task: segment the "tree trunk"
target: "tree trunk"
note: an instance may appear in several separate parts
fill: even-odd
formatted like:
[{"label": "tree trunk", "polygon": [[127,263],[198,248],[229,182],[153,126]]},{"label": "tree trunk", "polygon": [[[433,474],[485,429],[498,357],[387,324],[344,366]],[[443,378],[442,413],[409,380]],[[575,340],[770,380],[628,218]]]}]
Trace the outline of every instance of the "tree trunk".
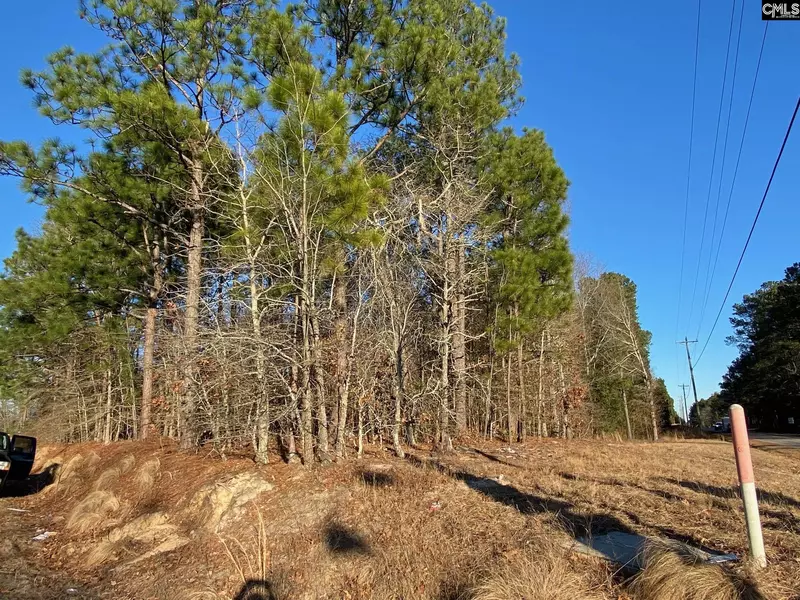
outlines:
[{"label": "tree trunk", "polygon": [[453,279],[455,280],[455,289],[453,309],[455,326],[452,339],[453,351],[453,370],[455,378],[454,400],[456,435],[459,436],[465,432],[467,427],[466,399],[467,393],[466,380],[466,298],[464,289],[465,269],[465,261],[463,243],[459,240],[454,250],[456,267]]},{"label": "tree trunk", "polygon": [[111,443],[112,421],[113,392],[112,379],[112,373],[109,367],[105,375],[106,389],[105,426],[104,424],[103,442],[107,444]]},{"label": "tree trunk", "polygon": [[301,405],[300,432],[303,462],[310,465],[313,461],[313,410],[312,395],[307,374],[307,369],[303,369],[304,375],[300,393]]},{"label": "tree trunk", "polygon": [[518,439],[523,443],[526,438],[526,400],[524,375],[523,352],[522,340],[520,339],[517,346],[518,389],[518,413],[519,417],[518,432]]},{"label": "tree trunk", "polygon": [[154,370],[154,357],[158,304],[163,288],[163,277],[161,265],[161,257],[160,244],[157,238],[152,246],[151,255],[151,267],[153,271],[153,282],[148,295],[148,301],[144,331],[142,367],[143,373],[139,431],[139,437],[143,440],[150,436]]},{"label": "tree trunk", "polygon": [[[491,334],[489,342],[489,371],[487,377],[487,387],[485,403],[484,428],[484,435],[489,438],[493,438],[491,416],[493,385],[496,357],[496,335],[499,306],[495,305],[493,325],[491,329]],[[488,269],[487,271],[487,279],[488,277]]]},{"label": "tree trunk", "polygon": [[[204,216],[200,194],[200,183],[202,172],[193,174],[192,185],[195,206],[191,212],[192,219],[187,256],[187,286],[185,315],[183,336],[184,340],[186,363],[186,375],[184,379],[182,409],[183,430],[181,440],[181,447],[185,449],[195,446],[197,439],[197,431],[193,363],[197,349],[197,344],[202,275],[202,261],[204,226]],[[192,171],[200,170],[199,166]]]},{"label": "tree trunk", "polygon": [[357,454],[358,458],[361,458],[363,451],[364,423],[363,425],[363,400],[359,398],[358,406],[357,425],[358,430],[357,435]]},{"label": "tree trunk", "polygon": [[403,382],[404,376],[403,351],[402,342],[396,344],[395,349],[395,373],[393,385],[394,410],[393,429],[392,433],[393,445],[396,455],[401,458],[406,457],[400,442],[400,437],[402,425],[402,407],[404,396]]},{"label": "tree trunk", "polygon": [[626,420],[627,436],[629,441],[633,438],[630,419],[626,391],[623,383],[622,394],[622,398],[625,418]]},{"label": "tree trunk", "polygon": [[447,451],[452,450],[452,444],[449,433],[449,408],[450,392],[449,369],[451,342],[450,333],[450,284],[450,274],[453,270],[449,263],[451,259],[448,254],[450,250],[444,243],[444,232],[440,231],[438,239],[439,254],[445,259],[444,279],[442,285],[442,296],[440,302],[440,389],[439,418],[439,435],[438,446],[440,450]]},{"label": "tree trunk", "polygon": [[517,427],[516,416],[513,409],[511,394],[511,377],[512,365],[511,355],[509,354],[503,358],[504,365],[506,369],[506,397],[508,430],[507,433],[507,437],[509,444],[513,443],[516,439],[516,433]]},{"label": "tree trunk", "polygon": [[318,458],[323,462],[329,461],[329,439],[325,383],[325,374],[322,367],[323,362],[321,357],[320,330],[319,320],[315,311],[311,318],[311,340],[312,344],[311,353],[311,372],[313,383],[314,396],[316,400],[317,430],[317,450]]},{"label": "tree trunk", "polygon": [[335,455],[338,460],[345,457],[345,439],[349,398],[348,373],[347,322],[347,288],[346,279],[342,276],[337,277],[332,290],[334,314],[333,330],[334,342],[336,346],[336,369],[335,373],[338,405],[337,415],[338,419],[336,433]]},{"label": "tree trunk", "polygon": [[541,337],[538,373],[538,385],[537,408],[537,434],[540,438],[547,433],[543,430],[542,415],[542,411],[544,403],[543,392],[543,377],[544,355],[546,329],[543,329]]},{"label": "tree trunk", "polygon": [[290,425],[286,434],[286,439],[285,443],[287,455],[287,463],[292,464],[298,462],[298,457],[296,447],[295,437],[293,427]]},{"label": "tree trunk", "polygon": [[297,302],[301,318],[302,363],[299,369],[300,379],[299,391],[300,397],[300,439],[302,451],[302,459],[305,464],[311,464],[313,460],[313,408],[310,367],[312,361],[311,346],[311,326],[305,299],[301,295]]},{"label": "tree trunk", "polygon": [[653,437],[653,441],[658,441],[659,437],[658,423],[656,410],[653,395],[652,384],[649,378],[646,381],[646,387],[650,411],[652,427]]},{"label": "tree trunk", "polygon": [[143,360],[142,362],[143,374],[140,416],[139,435],[140,439],[145,440],[149,436],[151,424],[151,413],[153,389],[154,354],[157,311],[157,307],[151,304],[147,309],[145,320],[144,335]]},{"label": "tree trunk", "polygon": [[491,438],[491,403],[493,388],[493,384],[495,360],[495,355],[493,349],[490,352],[490,359],[489,370],[487,376],[487,382],[484,411],[483,433],[485,438]]},{"label": "tree trunk", "polygon": [[321,380],[322,375],[321,372],[316,386],[317,394],[317,422],[318,420],[317,450],[320,460],[324,462],[329,460],[329,450],[328,437],[329,433],[328,426],[327,409],[325,400],[324,389]]},{"label": "tree trunk", "polygon": [[559,404],[561,408],[561,437],[566,438],[568,437],[568,428],[569,426],[567,406],[567,391],[566,382],[564,374],[563,364],[559,361],[559,371],[561,387],[561,400]]},{"label": "tree trunk", "polygon": [[265,382],[266,374],[266,363],[262,341],[259,298],[256,281],[257,275],[251,258],[249,279],[250,289],[250,305],[251,320],[255,345],[257,390],[256,397],[256,414],[255,461],[262,464],[268,464],[269,421],[270,419],[269,404],[266,398]]},{"label": "tree trunk", "polygon": [[259,298],[257,263],[257,257],[262,245],[254,248],[251,238],[250,216],[248,202],[248,195],[242,192],[240,195],[245,248],[249,265],[249,282],[250,312],[255,354],[257,387],[255,405],[254,458],[257,463],[268,464],[268,451],[270,418],[269,405],[266,395],[266,361],[262,339],[261,322],[261,309]]}]

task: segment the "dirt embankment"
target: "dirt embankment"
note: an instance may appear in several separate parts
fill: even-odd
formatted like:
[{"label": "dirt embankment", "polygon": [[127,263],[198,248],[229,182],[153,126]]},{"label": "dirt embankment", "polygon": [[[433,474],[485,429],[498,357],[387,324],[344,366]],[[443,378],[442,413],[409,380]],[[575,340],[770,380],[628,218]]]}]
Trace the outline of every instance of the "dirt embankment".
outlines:
[{"label": "dirt embankment", "polygon": [[[509,598],[582,600],[620,598],[711,598],[710,589],[687,590],[688,582],[675,586],[672,571],[666,586],[658,573],[638,587],[606,563],[568,550],[572,540],[613,530],[677,540],[719,551],[746,554],[746,540],[729,445],[715,442],[628,443],[537,441],[510,449],[498,444],[463,447],[454,454],[439,457],[421,448],[400,461],[381,449],[371,449],[363,459],[308,470],[300,465],[273,464],[259,468],[246,459],[218,460],[150,442],[41,448],[31,486],[12,488],[0,502],[0,598],[35,600],[50,598],[104,598],[214,600],[255,600],[300,598],[457,599],[491,600]],[[800,457],[754,450],[769,561],[769,567],[752,578],[744,565],[708,571],[692,580],[714,588],[718,598],[800,598]],[[678,559],[658,562],[681,574]],[[31,538],[52,531],[39,542]]]}]

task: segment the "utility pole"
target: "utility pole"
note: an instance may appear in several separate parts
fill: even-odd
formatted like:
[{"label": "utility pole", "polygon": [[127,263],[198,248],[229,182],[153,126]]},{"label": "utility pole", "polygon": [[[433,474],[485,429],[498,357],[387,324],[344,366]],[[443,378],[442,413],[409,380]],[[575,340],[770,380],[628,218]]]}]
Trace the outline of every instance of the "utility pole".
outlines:
[{"label": "utility pole", "polygon": [[680,384],[681,389],[682,387],[684,414],[687,427],[689,424],[689,414],[686,399],[686,388],[689,386],[686,384]]},{"label": "utility pole", "polygon": [[689,346],[690,343],[697,343],[697,340],[690,341],[686,336],[684,340],[676,343],[685,345],[691,380],[695,405],[697,406],[697,410],[698,420],[700,427],[703,427],[702,417],[699,408],[694,375]]}]

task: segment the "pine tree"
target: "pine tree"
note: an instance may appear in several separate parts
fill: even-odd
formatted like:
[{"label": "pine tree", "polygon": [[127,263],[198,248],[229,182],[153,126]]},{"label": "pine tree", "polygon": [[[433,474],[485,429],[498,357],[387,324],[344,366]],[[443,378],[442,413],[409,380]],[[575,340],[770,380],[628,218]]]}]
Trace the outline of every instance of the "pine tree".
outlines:
[{"label": "pine tree", "polygon": [[[81,193],[63,191],[48,200],[45,225],[41,234],[35,237],[20,231],[17,236],[18,248],[6,262],[6,272],[0,280],[0,316],[5,358],[0,376],[5,382],[0,388],[15,388],[29,398],[39,400],[38,410],[49,412],[59,409],[52,401],[53,374],[59,371],[61,361],[72,359],[63,353],[71,344],[80,344],[84,354],[94,357],[84,365],[90,376],[94,373],[103,379],[103,439],[110,442],[112,411],[117,409],[112,398],[113,379],[130,379],[130,361],[124,324],[128,311],[141,298],[136,291],[142,289],[145,276],[137,253],[140,232],[120,221],[120,210]],[[77,409],[65,393],[63,410],[69,415]],[[134,428],[132,398],[127,398],[131,416],[126,420]],[[120,389],[120,405],[124,402],[126,393]],[[132,389],[134,383],[129,381],[126,389]],[[96,428],[94,437],[101,438]]]},{"label": "pine tree", "polygon": [[763,428],[781,431],[795,431],[800,421],[800,373],[797,367],[800,354],[800,262],[786,268],[783,280],[766,282],[755,292],[745,295],[740,303],[735,304],[731,321],[735,333],[727,340],[738,348],[740,354],[729,367],[722,381],[720,397],[724,404],[738,403],[744,406],[750,420]]},{"label": "pine tree", "polygon": [[[496,337],[500,349],[506,354],[507,377],[506,381],[507,417],[509,442],[524,437],[526,424],[524,419],[525,399],[522,361],[524,340],[538,329],[543,341],[545,323],[568,309],[571,301],[572,283],[571,278],[572,258],[565,235],[568,219],[563,209],[569,183],[540,131],[526,129],[519,138],[507,129],[490,138],[490,150],[483,162],[489,175],[486,183],[492,190],[492,202],[485,221],[496,233],[490,244],[492,260],[495,267],[493,300],[500,309]],[[512,406],[510,381],[512,368],[511,353],[515,349],[519,381],[517,406]]]}]

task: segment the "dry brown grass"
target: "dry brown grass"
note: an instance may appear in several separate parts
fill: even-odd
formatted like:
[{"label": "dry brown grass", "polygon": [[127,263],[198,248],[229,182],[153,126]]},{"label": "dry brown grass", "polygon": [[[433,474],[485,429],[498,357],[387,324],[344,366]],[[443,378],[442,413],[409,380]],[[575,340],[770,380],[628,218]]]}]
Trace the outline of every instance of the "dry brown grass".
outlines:
[{"label": "dry brown grass", "polygon": [[113,467],[103,471],[97,478],[92,486],[92,490],[98,491],[109,490],[114,485],[121,475],[120,468]]},{"label": "dry brown grass", "polygon": [[643,560],[644,570],[635,578],[632,588],[636,600],[765,600],[769,597],[752,578],[720,565],[704,563],[695,554],[686,551],[684,546],[668,542],[651,543],[645,548]]},{"label": "dry brown grass", "polygon": [[101,460],[100,455],[95,451],[90,451],[87,455],[83,463],[82,468],[85,469],[96,466]]},{"label": "dry brown grass", "polygon": [[67,520],[66,526],[68,530],[78,533],[84,533],[95,529],[106,523],[109,517],[121,508],[120,501],[116,495],[108,491],[99,490],[92,492],[73,508]]},{"label": "dry brown grass", "polygon": [[[109,532],[88,554],[85,561],[86,566],[91,567],[111,561],[126,548],[134,544],[138,546],[138,551],[131,556],[127,556],[127,564],[132,565],[148,558],[178,548],[188,541],[177,534],[177,526],[169,522],[169,515],[159,512],[139,516]],[[148,552],[144,548],[151,548]]]},{"label": "dry brown grass", "polygon": [[57,483],[60,484],[66,483],[77,476],[79,470],[82,465],[83,457],[81,454],[75,454],[64,463],[60,468]]},{"label": "dry brown grass", "polygon": [[[135,566],[136,578],[125,578],[113,591],[134,598],[235,598],[256,580],[274,597],[298,599],[402,600],[489,600],[494,598],[663,599],[710,597],[706,588],[733,594],[721,598],[800,599],[800,480],[796,459],[764,450],[753,450],[769,565],[751,580],[734,571],[704,567],[691,581],[711,581],[700,588],[664,575],[666,567],[685,569],[682,558],[673,554],[650,560],[650,571],[630,589],[606,563],[560,550],[574,537],[620,529],[746,556],[747,544],[730,445],[712,440],[660,442],[533,440],[526,445],[481,444],[442,456],[418,449],[405,461],[369,446],[364,459],[312,469],[277,463],[256,470],[248,460],[215,461],[150,444],[127,443],[105,447],[83,446],[58,450],[67,461],[76,454],[101,453],[101,462],[89,471],[77,465],[71,493],[30,497],[31,508],[56,515],[74,506],[93,514],[107,512],[78,503],[108,470],[133,457],[137,469],[112,484],[117,500],[130,509],[131,522],[120,519],[127,509],[112,509],[110,517],[119,523],[105,538],[78,533],[101,527],[97,517],[69,528],[51,544],[57,561],[78,570],[95,547],[87,577]],[[158,512],[166,514],[168,527],[153,535],[124,532],[128,524]],[[275,489],[263,494],[252,490],[249,481],[271,482]],[[66,548],[81,548],[89,542],[93,548],[68,554]],[[554,581],[566,592],[548,591]],[[747,596],[756,584],[762,596]],[[668,596],[678,588],[685,596]]]},{"label": "dry brown grass", "polygon": [[121,474],[125,474],[129,472],[134,466],[136,462],[134,454],[127,454],[119,460],[117,466]]},{"label": "dry brown grass", "polygon": [[257,524],[250,540],[244,542],[238,537],[226,541],[224,537],[219,538],[231,563],[239,577],[243,586],[249,581],[254,580],[265,581],[269,578],[271,570],[270,554],[267,540],[266,527],[260,511],[256,510],[257,518]]},{"label": "dry brown grass", "polygon": [[146,461],[138,470],[135,477],[135,482],[141,495],[144,495],[151,491],[156,481],[160,475],[161,463],[160,459],[156,457]]},{"label": "dry brown grass", "polygon": [[593,583],[584,572],[578,571],[563,548],[556,547],[550,540],[543,540],[537,547],[493,567],[486,578],[479,584],[469,596],[473,600],[602,600],[606,597],[598,585]]}]

